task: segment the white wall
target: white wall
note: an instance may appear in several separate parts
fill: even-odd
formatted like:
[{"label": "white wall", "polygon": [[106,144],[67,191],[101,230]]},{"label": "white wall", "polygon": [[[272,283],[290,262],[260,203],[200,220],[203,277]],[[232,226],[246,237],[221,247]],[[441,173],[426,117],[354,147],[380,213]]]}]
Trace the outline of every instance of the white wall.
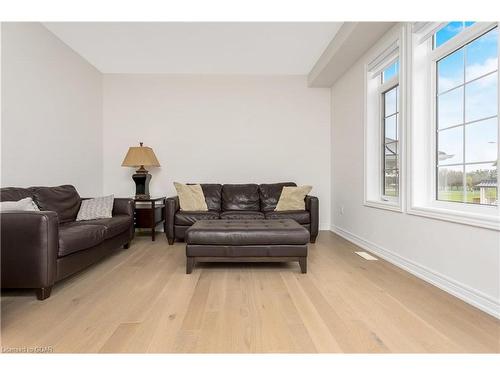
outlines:
[{"label": "white wall", "polygon": [[[500,233],[495,231],[363,206],[363,148],[364,72],[363,65],[367,62],[365,56],[336,82],[332,90],[332,229],[358,243],[365,246],[464,299],[490,312],[500,314],[499,306],[500,294]],[[339,211],[344,207],[344,215]]]},{"label": "white wall", "polygon": [[305,76],[188,76],[150,75],[106,75],[104,81],[104,192],[125,196],[134,195],[135,189],[131,176],[133,169],[120,167],[128,147],[142,141],[153,149],[163,167],[150,170],[153,176],[150,187],[151,194],[174,195],[173,181],[187,182],[254,183],[289,181],[315,186],[312,193],[320,198],[320,219],[323,229],[329,229],[330,220],[330,89],[307,89]]},{"label": "white wall", "polygon": [[2,70],[2,104],[1,153],[2,159],[1,186],[19,186],[73,184],[82,196],[102,194],[102,75],[92,66],[39,23],[2,23]]}]

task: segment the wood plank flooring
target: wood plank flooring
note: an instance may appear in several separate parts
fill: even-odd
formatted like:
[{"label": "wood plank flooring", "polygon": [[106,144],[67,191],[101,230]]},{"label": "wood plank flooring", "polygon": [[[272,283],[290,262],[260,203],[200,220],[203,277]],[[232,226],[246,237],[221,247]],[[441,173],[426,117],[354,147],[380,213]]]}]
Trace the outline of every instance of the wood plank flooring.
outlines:
[{"label": "wood plank flooring", "polygon": [[147,237],[136,237],[130,249],[122,251],[100,263],[56,285],[49,300],[37,301],[33,291],[3,291],[1,301],[1,344],[3,348],[36,347],[52,347],[55,352],[128,352],[257,353],[298,352],[397,353],[458,352],[500,352],[500,321],[398,268],[384,261],[367,261],[354,254],[358,247],[330,232],[321,232],[316,244],[309,245],[308,274],[301,274],[297,263],[281,264],[242,264],[234,263],[198,264],[191,275],[185,275],[184,243],[169,246],[162,233],[154,243]]}]

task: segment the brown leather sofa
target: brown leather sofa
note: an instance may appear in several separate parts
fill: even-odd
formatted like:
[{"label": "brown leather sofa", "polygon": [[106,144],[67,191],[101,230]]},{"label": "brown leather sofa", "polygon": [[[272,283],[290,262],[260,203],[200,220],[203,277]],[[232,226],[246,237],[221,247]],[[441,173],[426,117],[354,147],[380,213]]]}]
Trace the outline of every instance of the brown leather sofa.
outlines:
[{"label": "brown leather sofa", "polygon": [[75,221],[82,199],[74,187],[70,185],[54,187],[6,188],[0,189],[0,201],[15,201],[31,196],[42,211],[5,211],[0,214],[1,224],[1,288],[36,288],[38,300],[47,299],[55,282],[65,278],[91,265],[121,247],[127,248],[134,236],[133,215],[135,202],[131,199],[114,199],[112,218],[86,221]]},{"label": "brown leather sofa", "polygon": [[291,182],[269,184],[200,184],[202,188],[209,211],[197,212],[180,211],[179,200],[177,196],[167,198],[165,209],[165,221],[164,228],[169,244],[173,244],[175,240],[184,241],[186,230],[198,220],[216,220],[223,219],[227,220],[244,219],[293,219],[309,231],[310,235],[310,241],[314,243],[318,234],[319,226],[319,201],[317,197],[309,196],[305,197],[305,210],[295,211],[274,211],[284,186],[297,186]]}]

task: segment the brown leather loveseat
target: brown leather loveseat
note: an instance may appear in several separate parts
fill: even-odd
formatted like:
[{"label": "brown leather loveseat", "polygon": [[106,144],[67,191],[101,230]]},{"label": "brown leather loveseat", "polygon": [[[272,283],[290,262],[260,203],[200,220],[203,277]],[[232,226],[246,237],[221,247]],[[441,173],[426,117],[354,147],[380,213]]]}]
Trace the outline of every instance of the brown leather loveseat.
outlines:
[{"label": "brown leather loveseat", "polygon": [[181,211],[178,196],[167,198],[165,209],[165,232],[170,244],[173,244],[175,240],[184,241],[186,230],[198,220],[215,220],[222,219],[226,220],[281,219],[293,219],[309,231],[310,235],[310,241],[314,243],[318,234],[319,226],[319,201],[317,197],[309,196],[305,197],[305,210],[291,211],[274,211],[284,186],[297,186],[291,182],[269,184],[200,184],[202,188],[209,211],[192,212]]},{"label": "brown leather loveseat", "polygon": [[53,285],[58,281],[75,273],[96,262],[121,246],[127,248],[134,235],[133,217],[134,203],[132,199],[114,199],[112,218],[83,221],[75,221],[82,199],[74,187],[70,185],[54,187],[7,188],[0,189],[0,201],[17,201],[31,196],[41,211],[5,211],[0,214],[1,224],[1,288],[36,288],[38,299],[42,300],[49,297]]}]

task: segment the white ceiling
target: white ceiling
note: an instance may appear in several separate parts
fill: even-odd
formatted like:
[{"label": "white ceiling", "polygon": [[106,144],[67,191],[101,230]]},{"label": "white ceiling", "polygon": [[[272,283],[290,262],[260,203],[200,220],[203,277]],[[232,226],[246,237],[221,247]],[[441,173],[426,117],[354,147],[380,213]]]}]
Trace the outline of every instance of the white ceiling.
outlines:
[{"label": "white ceiling", "polygon": [[308,74],[342,24],[341,22],[318,22],[228,23],[120,22],[51,22],[43,24],[53,33],[103,73],[154,73],[179,74]]}]

